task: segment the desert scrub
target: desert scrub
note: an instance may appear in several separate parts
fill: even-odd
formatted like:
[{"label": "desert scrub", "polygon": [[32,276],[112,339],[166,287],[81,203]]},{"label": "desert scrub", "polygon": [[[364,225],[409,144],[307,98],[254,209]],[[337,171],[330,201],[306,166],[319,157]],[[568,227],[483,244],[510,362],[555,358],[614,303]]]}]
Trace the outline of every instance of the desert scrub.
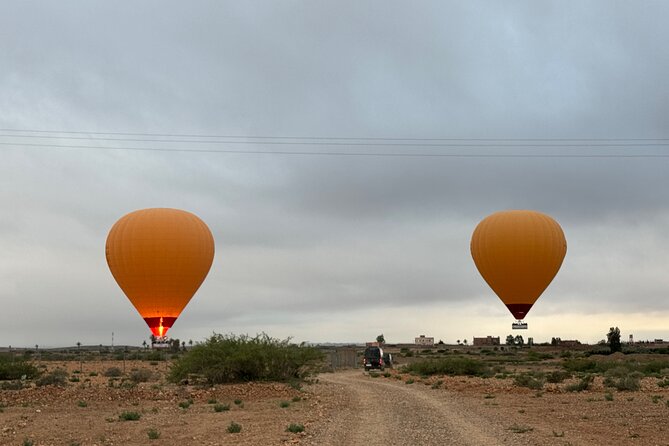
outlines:
[{"label": "desert scrub", "polygon": [[292,402],[297,402],[301,401],[302,398],[300,396],[296,396],[292,398]]},{"label": "desert scrub", "polygon": [[122,421],[137,421],[141,418],[141,414],[135,411],[124,411],[119,415],[119,419]]},{"label": "desert scrub", "polygon": [[265,334],[261,334],[256,337],[214,334],[208,340],[194,347],[174,362],[168,377],[171,382],[180,382],[191,374],[201,375],[211,384],[251,381],[279,381],[283,382],[298,381],[310,373],[323,356],[317,348],[304,345],[290,344],[289,339],[281,340],[272,338]]},{"label": "desert scrub", "polygon": [[544,382],[543,378],[539,377],[535,377],[528,373],[522,373],[524,374],[517,375],[514,379],[514,385],[521,387],[526,387],[535,390],[539,390],[543,388]]},{"label": "desert scrub", "polygon": [[572,374],[567,371],[561,370],[557,370],[549,372],[545,376],[546,382],[551,383],[562,383],[566,379],[571,378]]},{"label": "desert scrub", "polygon": [[55,369],[55,370],[41,377],[36,381],[36,385],[42,387],[40,386],[52,385],[62,387],[66,385],[67,381],[68,375],[66,371],[62,369]]},{"label": "desert scrub", "polygon": [[452,358],[443,358],[431,360],[426,360],[420,361],[407,365],[404,369],[405,372],[428,376],[433,375],[448,375],[455,376],[459,375],[472,376],[484,376],[482,377],[492,376],[492,372],[489,366],[480,360],[471,358],[454,357]]},{"label": "desert scrub", "polygon": [[207,401],[208,404],[217,404],[218,402],[218,400],[214,398],[212,398]]},{"label": "desert scrub", "polygon": [[88,406],[87,402],[82,400],[79,400],[77,404],[79,406],[77,407],[81,407],[84,408]]},{"label": "desert scrub", "polygon": [[228,425],[227,430],[230,433],[237,433],[241,432],[242,428],[242,427],[240,424],[236,423],[233,421]]},{"label": "desert scrub", "polygon": [[291,423],[286,429],[287,432],[295,433],[299,433],[304,431],[304,425],[301,424]]},{"label": "desert scrub", "polygon": [[215,404],[213,407],[215,412],[219,412],[228,411],[230,410],[230,405],[228,404]]},{"label": "desert scrub", "polygon": [[631,372],[623,368],[614,368],[606,372],[606,377],[603,384],[608,387],[613,387],[619,391],[636,391],[640,390],[643,374],[637,371]]},{"label": "desert scrub", "polygon": [[187,409],[191,406],[192,402],[192,400],[188,400],[186,401],[182,401],[178,403],[178,406],[183,409]]},{"label": "desert scrub", "polygon": [[38,376],[39,372],[36,367],[19,359],[15,359],[13,363],[10,359],[3,355],[0,358],[0,381],[9,380],[19,380],[24,376],[29,379],[32,379]]},{"label": "desert scrub", "polygon": [[161,438],[160,437],[160,432],[155,429],[149,429],[147,433],[149,439],[153,440]]},{"label": "desert scrub", "polygon": [[106,377],[119,377],[123,374],[120,368],[116,367],[111,367],[106,370],[103,374]]},{"label": "desert scrub", "polygon": [[290,406],[290,403],[287,401],[282,401],[279,403],[279,407],[284,408],[286,408]]},{"label": "desert scrub", "polygon": [[582,391],[587,390],[594,380],[594,375],[587,375],[580,379],[578,383],[571,384],[566,386],[565,390],[569,392],[578,392]]},{"label": "desert scrub", "polygon": [[242,405],[243,401],[240,399],[235,399],[234,402],[234,404],[239,406]]},{"label": "desert scrub", "polygon": [[147,382],[153,378],[153,372],[148,369],[139,369],[131,372],[129,376],[130,381],[134,383],[140,383]]}]

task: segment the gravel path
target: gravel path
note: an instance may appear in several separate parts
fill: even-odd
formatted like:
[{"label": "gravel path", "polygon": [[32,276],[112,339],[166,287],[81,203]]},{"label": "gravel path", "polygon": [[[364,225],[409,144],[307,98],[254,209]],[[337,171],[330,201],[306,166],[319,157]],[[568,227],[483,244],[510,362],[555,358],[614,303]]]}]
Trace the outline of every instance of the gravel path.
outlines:
[{"label": "gravel path", "polygon": [[320,381],[333,386],[340,402],[323,427],[303,444],[330,446],[353,445],[381,446],[394,445],[418,445],[489,446],[501,444],[499,439],[494,437],[494,432],[487,432],[484,428],[487,423],[464,410],[463,407],[442,392],[435,392],[426,386],[412,385],[379,379],[372,379],[358,370],[320,375]]}]

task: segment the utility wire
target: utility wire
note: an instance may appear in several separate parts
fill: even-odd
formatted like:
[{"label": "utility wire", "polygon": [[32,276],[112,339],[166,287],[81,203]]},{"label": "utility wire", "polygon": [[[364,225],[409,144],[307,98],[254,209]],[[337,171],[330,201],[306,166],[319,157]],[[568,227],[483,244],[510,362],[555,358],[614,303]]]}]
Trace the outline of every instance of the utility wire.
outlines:
[{"label": "utility wire", "polygon": [[[570,147],[583,148],[597,147],[601,148],[618,147],[669,147],[669,140],[656,139],[634,140],[594,139],[590,140],[562,139],[544,139],[540,140],[524,139],[511,140],[477,139],[402,139],[380,138],[371,139],[343,138],[306,139],[312,137],[246,137],[234,136],[224,137],[220,136],[217,138],[236,138],[232,140],[191,140],[173,139],[117,138],[39,135],[4,135],[0,134],[0,138],[23,138],[94,141],[129,142],[173,143],[192,144],[204,144],[279,145],[312,146],[402,147],[457,147],[498,148],[551,147],[563,148]],[[258,141],[240,140],[240,138],[263,138]],[[278,138],[281,140],[269,140],[269,138]],[[396,141],[416,141],[414,142],[394,142]],[[445,141],[432,143],[426,141]],[[369,142],[373,140],[386,142]],[[287,139],[295,139],[295,141],[287,141]]]},{"label": "utility wire", "polygon": [[449,153],[391,152],[352,152],[296,151],[241,150],[229,149],[196,149],[156,147],[121,147],[78,145],[39,144],[27,143],[0,142],[1,146],[68,149],[74,150],[81,149],[117,151],[173,152],[248,154],[255,154],[285,156],[336,156],[359,157],[432,158],[669,158],[669,153],[665,154],[582,154],[548,154],[532,153],[528,154],[510,153],[496,153],[492,154],[478,153]]},{"label": "utility wire", "polygon": [[[362,137],[306,136],[229,135],[147,133],[109,132],[68,131],[27,129],[0,129],[0,132],[25,133],[36,133],[50,135],[68,134],[79,135],[99,135],[156,137],[167,138],[206,138],[235,139],[305,140],[328,141],[433,141],[474,142],[530,142],[534,141],[555,142],[630,142],[646,141],[669,142],[669,138],[421,138],[409,137],[405,138],[397,137]],[[40,137],[37,135],[0,135],[0,136],[23,137]]]}]

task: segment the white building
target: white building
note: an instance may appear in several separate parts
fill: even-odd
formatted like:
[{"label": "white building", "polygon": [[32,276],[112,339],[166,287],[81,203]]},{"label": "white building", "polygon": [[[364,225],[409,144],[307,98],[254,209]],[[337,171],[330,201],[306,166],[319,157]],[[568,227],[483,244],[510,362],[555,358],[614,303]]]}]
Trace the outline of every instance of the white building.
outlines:
[{"label": "white building", "polygon": [[434,338],[432,337],[427,337],[424,335],[420,335],[420,336],[415,338],[415,343],[416,345],[425,346],[434,346]]}]

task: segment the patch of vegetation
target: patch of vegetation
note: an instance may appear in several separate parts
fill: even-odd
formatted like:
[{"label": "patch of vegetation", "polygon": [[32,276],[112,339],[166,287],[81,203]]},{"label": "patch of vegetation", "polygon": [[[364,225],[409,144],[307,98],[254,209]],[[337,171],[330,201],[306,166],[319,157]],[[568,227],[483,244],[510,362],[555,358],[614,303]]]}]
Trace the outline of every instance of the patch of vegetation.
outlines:
[{"label": "patch of vegetation", "polygon": [[578,392],[583,391],[588,389],[594,380],[594,375],[587,375],[580,379],[578,383],[571,384],[565,387],[565,390],[569,392]]},{"label": "patch of vegetation", "polygon": [[4,356],[0,356],[0,381],[11,380],[18,380],[23,378],[28,379],[32,379],[38,376],[39,372],[37,368],[31,364],[19,359],[10,360]]},{"label": "patch of vegetation", "polygon": [[614,399],[613,394],[609,392],[605,393],[604,397],[606,401],[613,401]]},{"label": "patch of vegetation", "polygon": [[243,403],[241,399],[235,399],[234,402],[234,404],[239,406],[240,405]]},{"label": "patch of vegetation", "polygon": [[514,433],[524,433],[533,431],[533,428],[528,426],[524,426],[515,424],[511,426],[507,429]]},{"label": "patch of vegetation", "polygon": [[32,446],[34,445],[34,441],[27,438],[23,441],[22,445],[25,446]]},{"label": "patch of vegetation", "polygon": [[661,395],[653,395],[651,398],[652,402],[656,404],[657,403],[664,397]]},{"label": "patch of vegetation", "polygon": [[282,401],[279,403],[279,407],[284,408],[286,408],[290,406],[290,403],[287,401]]},{"label": "patch of vegetation", "polygon": [[628,369],[617,367],[618,368],[613,368],[607,371],[605,375],[604,385],[608,387],[613,387],[620,391],[636,391],[640,390],[641,384],[642,373],[637,371],[629,372]]},{"label": "patch of vegetation", "polygon": [[560,438],[565,436],[565,435],[564,431],[556,432],[558,431],[553,430],[553,435],[554,437],[558,437]]},{"label": "patch of vegetation", "polygon": [[212,398],[207,401],[208,404],[217,404],[218,402],[218,400],[214,398]]},{"label": "patch of vegetation", "polygon": [[77,404],[79,406],[77,407],[81,407],[84,408],[88,406],[87,402],[82,400],[79,400]]},{"label": "patch of vegetation", "polygon": [[228,424],[227,431],[230,433],[237,433],[241,432],[242,428],[243,427],[239,424],[232,421],[229,426]]},{"label": "patch of vegetation", "polygon": [[544,383],[543,376],[536,377],[529,373],[522,373],[524,374],[517,375],[514,379],[514,383],[516,386],[525,387],[535,390],[539,390],[543,388]]},{"label": "patch of vegetation", "polygon": [[106,377],[119,377],[123,374],[121,369],[117,367],[111,367],[106,370],[103,374]]},{"label": "patch of vegetation", "polygon": [[187,409],[191,406],[192,402],[190,401],[182,401],[178,403],[178,406],[183,409]]},{"label": "patch of vegetation", "polygon": [[297,402],[301,401],[302,398],[300,396],[296,396],[292,398],[292,402]]},{"label": "patch of vegetation", "polygon": [[411,379],[406,380],[405,384],[410,385],[408,384],[413,384],[415,382],[414,379],[410,378]]},{"label": "patch of vegetation", "polygon": [[274,339],[265,334],[261,334],[254,337],[215,334],[203,343],[197,345],[175,361],[168,376],[171,382],[179,382],[192,374],[203,375],[209,384],[251,381],[293,381],[302,379],[314,370],[316,364],[323,356],[320,350],[314,347],[291,344],[289,339],[283,340]]},{"label": "patch of vegetation", "polygon": [[431,387],[433,389],[437,389],[441,387],[443,383],[443,380],[438,380],[434,382]]},{"label": "patch of vegetation", "polygon": [[377,378],[381,376],[379,373],[375,372],[369,372],[369,376],[372,378]]},{"label": "patch of vegetation", "polygon": [[141,414],[135,411],[124,411],[119,415],[119,419],[122,421],[137,421],[141,418]]},{"label": "patch of vegetation", "polygon": [[153,371],[146,369],[140,369],[130,372],[129,379],[134,383],[138,383],[147,382],[153,378]]},{"label": "patch of vegetation", "polygon": [[41,387],[42,386],[51,385],[63,387],[67,384],[68,373],[62,369],[56,369],[51,372],[41,377],[36,381],[36,385]]},{"label": "patch of vegetation", "polygon": [[562,383],[566,379],[571,378],[572,374],[567,371],[561,370],[555,370],[557,371],[552,371],[546,374],[545,377],[546,382],[551,383]]},{"label": "patch of vegetation", "polygon": [[228,404],[215,404],[214,407],[214,411],[217,412],[229,411],[230,409],[230,405]]},{"label": "patch of vegetation", "polygon": [[148,434],[148,438],[152,440],[159,439],[160,437],[160,432],[155,429],[149,429],[147,433]]},{"label": "patch of vegetation", "polygon": [[300,424],[291,423],[287,428],[286,431],[288,432],[295,433],[299,433],[304,431],[304,425]]},{"label": "patch of vegetation", "polygon": [[416,362],[405,367],[406,372],[429,376],[431,375],[470,376],[476,376],[487,377],[492,376],[492,372],[489,366],[481,360],[471,358],[455,357],[443,358],[431,360],[425,360]]}]

